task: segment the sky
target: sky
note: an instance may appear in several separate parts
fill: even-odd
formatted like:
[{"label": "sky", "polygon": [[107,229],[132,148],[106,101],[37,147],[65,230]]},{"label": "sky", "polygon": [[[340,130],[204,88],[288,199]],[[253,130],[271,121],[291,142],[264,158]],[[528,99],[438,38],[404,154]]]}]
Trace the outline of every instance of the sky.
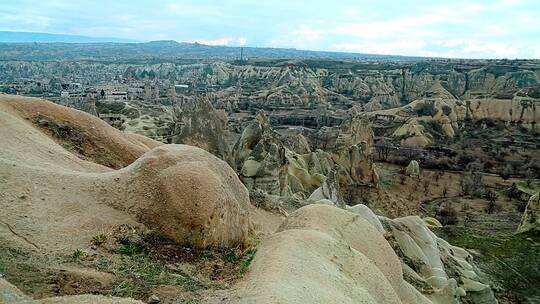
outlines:
[{"label": "sky", "polygon": [[401,55],[464,58],[540,58],[540,0],[476,0],[434,1],[422,0],[400,1],[381,0],[377,1],[359,0],[303,0],[260,0],[256,1],[238,0],[183,0],[179,1],[159,0],[148,1],[134,0],[0,0],[0,30],[11,31],[25,31],[134,39],[139,41],[172,40],[217,45],[296,48],[301,49]]}]

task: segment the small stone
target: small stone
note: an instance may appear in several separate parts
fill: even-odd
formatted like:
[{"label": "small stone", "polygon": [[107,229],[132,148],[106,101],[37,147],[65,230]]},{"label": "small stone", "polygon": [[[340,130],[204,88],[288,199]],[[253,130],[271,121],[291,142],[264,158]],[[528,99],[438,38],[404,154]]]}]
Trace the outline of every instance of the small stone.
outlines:
[{"label": "small stone", "polygon": [[148,304],[157,304],[161,302],[160,298],[156,295],[151,295],[148,299]]}]

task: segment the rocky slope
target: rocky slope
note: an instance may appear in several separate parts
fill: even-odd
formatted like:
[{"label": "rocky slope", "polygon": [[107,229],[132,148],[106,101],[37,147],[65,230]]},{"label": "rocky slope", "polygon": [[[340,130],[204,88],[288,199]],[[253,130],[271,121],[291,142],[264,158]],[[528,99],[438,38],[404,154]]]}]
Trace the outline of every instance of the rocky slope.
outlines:
[{"label": "rocky slope", "polygon": [[521,97],[516,96],[512,99],[477,99],[462,101],[454,99],[434,98],[429,98],[417,100],[405,106],[392,109],[368,112],[361,115],[369,118],[376,126],[386,130],[382,135],[394,138],[404,145],[416,145],[423,146],[435,143],[435,134],[426,129],[426,124],[434,124],[441,133],[442,139],[451,140],[461,133],[462,127],[467,120],[478,121],[486,120],[497,121],[507,125],[514,124],[520,125],[536,134],[540,133],[540,99]]},{"label": "rocky slope", "polygon": [[[215,247],[224,250],[253,246],[250,237],[275,216],[251,206],[248,192],[234,172],[225,162],[200,149],[183,145],[163,145],[143,137],[127,135],[101,122],[91,115],[58,106],[42,100],[1,95],[0,102],[1,135],[3,139],[0,149],[0,208],[5,212],[0,227],[0,249],[9,256],[22,250],[36,261],[44,261],[41,268],[71,267],[70,272],[86,273],[87,277],[99,270],[103,277],[103,255],[97,264],[91,264],[93,257],[74,263],[83,253],[77,249],[108,242],[100,234],[104,227],[122,229],[128,234],[117,238],[124,246],[119,250],[131,252],[138,250],[131,240],[139,229],[150,230],[155,238],[168,240],[160,256],[176,259],[179,255]],[[316,204],[303,207],[292,213],[275,234],[262,238],[252,264],[233,286],[220,294],[199,298],[199,302],[264,303],[272,302],[299,303],[311,298],[313,303],[495,303],[489,287],[479,282],[470,256],[463,250],[452,246],[435,236],[420,218],[389,219],[376,217],[367,207],[357,206],[348,211],[334,206]],[[327,154],[334,165],[322,179],[319,192],[326,200],[339,205],[334,191],[344,177],[370,184],[374,179],[370,153],[372,134],[362,121],[348,121],[343,126],[333,152]],[[251,166],[243,168],[254,150],[263,156],[264,172],[272,172],[274,162],[289,158],[289,168],[296,157],[310,155],[305,144],[284,144],[261,117],[239,141],[240,153],[236,157],[245,172],[251,172]],[[73,297],[39,298],[36,303],[136,302],[130,299],[119,300],[100,296],[78,295]],[[0,301],[7,302],[25,300],[32,301],[3,279],[0,283]],[[178,269],[178,265],[161,260],[160,277],[173,270],[186,281],[186,272]],[[131,272],[124,267],[121,273],[134,277],[135,284],[149,274]],[[76,292],[79,282],[72,282],[58,290]],[[311,166],[300,166],[287,175],[302,177],[300,169],[312,170]],[[24,268],[7,273],[8,280],[23,274]],[[71,263],[62,257],[71,252]],[[53,133],[61,126],[62,133]],[[8,264],[1,269],[12,269]],[[284,156],[278,153],[286,148]],[[98,270],[88,269],[92,265]]]},{"label": "rocky slope", "polygon": [[[127,223],[131,224],[140,223],[158,231],[162,235],[177,242],[197,247],[246,244],[249,227],[249,200],[247,192],[232,170],[222,161],[201,149],[181,145],[159,146],[151,150],[141,141],[117,131],[90,115],[58,106],[41,100],[1,96],[2,111],[2,139],[2,207],[6,212],[4,237],[34,249],[61,249],[66,243],[79,244],[90,241],[91,237],[99,233],[100,226]],[[67,116],[70,124],[65,130],[79,130],[83,140],[69,148],[99,160],[105,156],[120,157],[126,160],[118,170],[79,158],[61,146],[39,129],[61,124]],[[33,115],[45,118],[49,123],[44,127]],[[62,134],[59,139],[71,144],[69,135]],[[98,153],[88,155],[89,147],[95,148]],[[56,226],[47,224],[50,218],[55,218]],[[33,185],[29,188],[26,180],[33,180]],[[75,230],[79,232],[76,238],[72,237]],[[121,162],[114,162],[111,167],[115,167]],[[135,162],[131,155],[138,157]]]},{"label": "rocky slope", "polygon": [[246,127],[233,149],[234,157],[234,165],[243,181],[249,189],[260,189],[270,194],[282,196],[291,196],[301,199],[308,199],[312,201],[327,200],[339,205],[343,203],[343,189],[360,185],[369,185],[373,186],[377,184],[377,176],[373,162],[373,134],[366,121],[354,119],[347,120],[337,130],[337,136],[332,149],[311,151],[305,138],[301,135],[284,136],[277,133],[270,125],[264,113],[259,113],[254,121]]}]

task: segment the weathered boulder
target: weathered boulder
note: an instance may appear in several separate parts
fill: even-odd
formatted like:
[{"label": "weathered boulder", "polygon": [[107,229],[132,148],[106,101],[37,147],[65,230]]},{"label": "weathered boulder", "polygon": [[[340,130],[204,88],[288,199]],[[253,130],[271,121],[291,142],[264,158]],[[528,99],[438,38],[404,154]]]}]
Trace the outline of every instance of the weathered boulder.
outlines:
[{"label": "weathered boulder", "polygon": [[[0,147],[0,206],[4,211],[6,226],[0,226],[0,239],[3,244],[27,250],[52,250],[68,251],[85,246],[105,227],[125,224],[155,231],[165,237],[187,246],[202,248],[210,246],[241,246],[246,243],[250,224],[250,205],[248,192],[235,173],[224,161],[199,148],[183,145],[162,145],[150,150],[149,145],[155,142],[124,134],[91,115],[40,100],[17,97],[10,102],[0,103],[0,133],[3,143]],[[117,171],[81,158],[65,149],[52,139],[48,132],[23,119],[35,108],[43,109],[43,113],[48,113],[59,107],[63,117],[71,117],[70,125],[88,136],[101,135],[88,143],[94,142],[100,151],[96,156],[108,151],[127,151],[129,156],[114,156],[118,160],[131,159],[131,155],[140,154],[134,163]],[[7,226],[27,237],[21,239],[9,231]],[[51,114],[49,121],[55,122],[55,116]]]},{"label": "weathered boulder", "polygon": [[419,176],[420,174],[420,168],[419,163],[415,160],[411,160],[407,167],[406,168],[405,173],[409,176]]},{"label": "weathered boulder", "polygon": [[537,194],[532,195],[528,201],[526,208],[522,216],[520,224],[517,230],[518,233],[522,233],[530,231],[534,231],[536,232],[540,231],[540,192],[535,193]]},{"label": "weathered boulder", "polygon": [[185,145],[164,145],[149,151],[130,166],[112,175],[112,180],[117,179],[123,190],[119,195],[128,196],[124,199],[112,194],[111,199],[105,198],[111,205],[125,208],[147,226],[157,230],[160,234],[181,244],[202,248],[210,246],[243,246],[247,240],[250,222],[249,213],[250,202],[248,192],[235,173],[224,161],[201,149]]}]

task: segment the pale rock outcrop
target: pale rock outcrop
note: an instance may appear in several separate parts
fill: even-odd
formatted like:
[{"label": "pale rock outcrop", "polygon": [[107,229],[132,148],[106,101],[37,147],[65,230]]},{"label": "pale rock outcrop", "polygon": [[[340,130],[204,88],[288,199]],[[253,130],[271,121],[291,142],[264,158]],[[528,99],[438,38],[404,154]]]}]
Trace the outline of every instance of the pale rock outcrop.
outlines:
[{"label": "pale rock outcrop", "polygon": [[378,178],[373,159],[374,134],[369,124],[368,120],[358,116],[351,116],[343,122],[339,128],[338,135],[334,149],[331,151],[332,158],[338,167],[338,179],[342,187],[353,185],[355,186],[362,185],[377,185]]},{"label": "pale rock outcrop", "polygon": [[310,205],[297,210],[282,226],[279,232],[265,240],[261,245],[243,282],[238,284],[238,300],[234,303],[390,303],[402,303],[398,295],[403,282],[398,259],[382,235],[366,221],[359,216],[332,206],[322,205]]},{"label": "pale rock outcrop", "polygon": [[[250,204],[248,192],[235,173],[224,161],[199,148],[183,145],[161,145],[152,141],[126,135],[88,114],[36,99],[16,97],[0,104],[0,133],[3,143],[0,148],[0,207],[3,211],[5,225],[0,225],[0,241],[30,250],[71,250],[84,246],[104,227],[126,224],[134,226],[143,226],[184,245],[200,248],[211,246],[242,246],[247,242],[250,225]],[[117,170],[82,159],[59,145],[48,133],[47,126],[55,126],[66,117],[72,118],[69,122],[71,128],[80,130],[85,134],[87,143],[83,146],[90,150],[99,147],[92,155],[100,160],[105,151],[126,152],[125,155],[114,155],[115,164],[122,165],[135,158],[135,162]],[[33,109],[41,109],[43,113],[55,112],[57,116],[47,115],[49,123],[45,126],[35,126],[24,118]],[[9,230],[13,229],[25,237],[18,237]],[[151,149],[147,146],[155,143],[156,147]]]},{"label": "pale rock outcrop", "polygon": [[271,194],[280,195],[282,188],[280,185],[280,175],[281,169],[284,163],[285,153],[285,149],[282,144],[277,133],[271,127],[266,116],[262,113],[259,113],[254,121],[245,128],[233,149],[233,162],[234,166],[240,174],[240,177],[248,189],[253,189],[257,188],[265,191]]},{"label": "pale rock outcrop", "polygon": [[431,137],[425,130],[424,126],[420,124],[417,119],[413,118],[408,121],[399,127],[391,136],[400,139],[401,144],[411,146],[424,146],[432,143]]},{"label": "pale rock outcrop", "polygon": [[459,303],[461,297],[472,303],[497,303],[489,286],[479,282],[477,271],[473,264],[473,258],[466,250],[452,245],[437,236],[429,230],[425,222],[417,216],[410,216],[391,220],[380,216],[382,224],[387,232],[386,237],[402,261],[403,270],[405,279],[434,303]]},{"label": "pale rock outcrop", "polygon": [[370,208],[365,205],[361,204],[356,204],[358,205],[350,206],[346,206],[346,210],[359,215],[364,219],[366,220],[376,228],[379,232],[384,233],[385,231],[378,217]]},{"label": "pale rock outcrop", "polygon": [[434,143],[434,139],[429,129],[425,128],[427,124],[435,124],[439,126],[443,136],[453,138],[460,132],[460,128],[467,119],[477,120],[490,119],[506,123],[517,123],[536,133],[540,132],[540,99],[517,95],[510,99],[500,99],[488,98],[463,101],[448,97],[423,98],[412,102],[405,106],[392,109],[369,112],[361,114],[373,123],[384,116],[386,124],[393,124],[395,128],[388,136],[398,139],[405,145],[417,145],[424,146]]},{"label": "pale rock outcrop", "polygon": [[[272,129],[264,113],[259,113],[254,121],[245,128],[233,151],[234,165],[248,189],[260,189],[274,195],[289,196],[316,201],[323,199],[327,199],[338,205],[343,204],[341,188],[345,187],[363,185],[377,185],[378,178],[373,161],[373,133],[366,121],[358,118],[352,118],[347,120],[340,126],[335,144],[329,152],[318,150],[311,152],[300,137],[300,144],[291,145],[291,139],[280,135]],[[308,153],[301,154],[296,151],[304,151]]]},{"label": "pale rock outcrop", "polygon": [[224,138],[224,134],[227,124],[227,115],[224,111],[215,109],[206,97],[200,98],[185,98],[180,102],[172,106],[171,113],[171,119],[173,124],[172,131],[172,139],[170,143],[177,143],[195,146],[203,149],[227,161],[229,157],[229,148]]},{"label": "pale rock outcrop", "polygon": [[[420,292],[429,300],[425,303],[461,303],[461,302],[482,304],[487,303],[497,303],[489,286],[478,281],[478,271],[474,266],[472,256],[464,249],[451,245],[431,232],[428,227],[439,227],[443,226],[435,219],[431,218],[421,219],[415,216],[391,219],[375,215],[368,207],[362,204],[346,208],[359,215],[366,220],[385,236],[400,259],[405,281],[415,287],[409,287],[404,289]],[[421,303],[426,300],[415,300],[410,303]]]},{"label": "pale rock outcrop", "polygon": [[420,168],[419,163],[415,160],[411,160],[407,167],[406,166],[405,173],[409,176],[419,176],[420,174]]},{"label": "pale rock outcrop", "polygon": [[518,233],[522,233],[532,231],[536,231],[536,232],[540,231],[540,192],[535,193],[537,194],[532,195],[528,201],[526,208],[522,216],[520,224],[517,230]]},{"label": "pale rock outcrop", "polygon": [[330,201],[335,205],[343,207],[344,205],[342,195],[339,184],[336,178],[336,171],[331,171],[324,179],[321,184],[321,186],[311,193],[307,201],[313,201],[318,202],[316,201],[326,200]]},{"label": "pale rock outcrop", "polygon": [[435,236],[419,217],[409,217],[392,220],[374,215],[367,207],[360,205],[349,208],[352,212],[326,205],[313,204],[303,207],[291,214],[279,228],[279,232],[263,241],[245,278],[236,286],[237,296],[231,303],[389,303],[418,304],[497,303],[489,287],[479,282],[471,257],[465,250],[451,245]]}]

